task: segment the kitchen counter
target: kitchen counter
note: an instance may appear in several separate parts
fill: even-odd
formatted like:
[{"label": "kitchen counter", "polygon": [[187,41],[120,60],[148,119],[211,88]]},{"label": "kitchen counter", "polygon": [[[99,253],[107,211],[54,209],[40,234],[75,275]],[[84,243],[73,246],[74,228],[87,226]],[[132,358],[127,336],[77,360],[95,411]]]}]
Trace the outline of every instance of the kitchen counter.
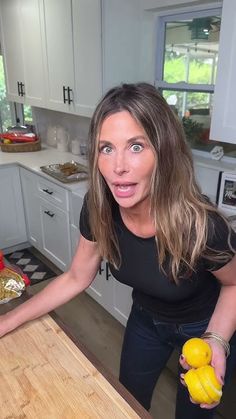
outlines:
[{"label": "kitchen counter", "polygon": [[[32,322],[29,322],[0,339],[0,365],[1,377],[0,392],[1,418],[18,417],[65,419],[103,418],[130,419],[152,419],[149,414],[116,379],[102,367],[95,357],[72,336],[70,332],[54,312]],[[9,303],[5,307],[1,306],[1,312],[8,311]]]},{"label": "kitchen counter", "polygon": [[0,151],[0,165],[7,165],[18,164],[18,165],[34,172],[67,189],[72,191],[76,191],[81,189],[81,187],[86,188],[86,182],[63,183],[41,171],[40,167],[51,164],[64,163],[73,160],[83,165],[87,165],[87,160],[82,156],[74,155],[69,152],[61,152],[54,148],[42,145],[42,150],[33,152],[13,153],[9,153]]}]

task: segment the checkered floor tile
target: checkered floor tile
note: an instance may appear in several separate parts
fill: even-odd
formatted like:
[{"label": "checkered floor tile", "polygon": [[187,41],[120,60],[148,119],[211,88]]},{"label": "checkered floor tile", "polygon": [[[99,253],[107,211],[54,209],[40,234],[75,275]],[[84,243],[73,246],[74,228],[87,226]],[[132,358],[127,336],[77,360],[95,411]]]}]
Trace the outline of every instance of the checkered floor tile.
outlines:
[{"label": "checkered floor tile", "polygon": [[32,253],[29,248],[24,250],[18,251],[5,256],[5,257],[11,265],[18,267],[28,276],[32,285],[42,281],[56,276],[55,272],[54,272],[45,264]]}]

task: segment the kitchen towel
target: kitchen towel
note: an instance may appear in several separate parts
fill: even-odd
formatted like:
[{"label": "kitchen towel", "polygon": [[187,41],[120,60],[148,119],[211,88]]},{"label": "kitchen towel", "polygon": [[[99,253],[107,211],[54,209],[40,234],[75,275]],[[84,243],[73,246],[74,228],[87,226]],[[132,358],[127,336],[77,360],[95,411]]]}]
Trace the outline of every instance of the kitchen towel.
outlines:
[{"label": "kitchen towel", "polygon": [[40,282],[52,278],[58,275],[46,264],[31,252],[30,248],[26,249],[20,250],[4,256],[4,257],[14,269],[14,266],[20,268],[29,278],[31,283],[30,286]]}]

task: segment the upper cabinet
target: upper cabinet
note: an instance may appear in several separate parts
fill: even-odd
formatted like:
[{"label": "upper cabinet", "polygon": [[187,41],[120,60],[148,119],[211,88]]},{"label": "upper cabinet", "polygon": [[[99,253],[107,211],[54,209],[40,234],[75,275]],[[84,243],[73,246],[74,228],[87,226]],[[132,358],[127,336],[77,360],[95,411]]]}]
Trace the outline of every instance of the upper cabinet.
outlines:
[{"label": "upper cabinet", "polygon": [[123,82],[132,82],[139,80],[139,71],[140,3],[134,0],[69,0],[0,0],[1,12],[2,41],[7,81],[7,91],[8,99],[54,110],[77,114],[83,116],[91,116],[99,99],[106,90],[116,84]]},{"label": "upper cabinet", "polygon": [[235,76],[236,72],[236,45],[235,41],[236,37],[236,27],[235,23],[236,19],[236,7],[235,0],[223,0],[222,22],[220,34],[219,57],[216,82],[215,88],[213,110],[210,135],[210,138],[214,140],[218,140],[223,142],[236,143],[236,124],[235,109],[236,87],[236,80]]},{"label": "upper cabinet", "polygon": [[38,0],[1,0],[0,4],[1,32],[1,43],[4,59],[6,78],[7,95],[9,100],[29,104],[35,106],[45,106],[45,84],[44,79],[45,67],[45,62],[43,50],[40,18],[41,14],[41,2]]}]

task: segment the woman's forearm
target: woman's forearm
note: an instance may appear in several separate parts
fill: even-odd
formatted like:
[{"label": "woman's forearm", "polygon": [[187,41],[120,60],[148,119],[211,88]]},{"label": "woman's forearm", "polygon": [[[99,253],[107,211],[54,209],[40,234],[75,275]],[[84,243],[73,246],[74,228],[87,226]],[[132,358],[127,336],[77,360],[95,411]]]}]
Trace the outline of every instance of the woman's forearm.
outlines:
[{"label": "woman's forearm", "polygon": [[236,285],[226,285],[222,286],[218,301],[206,331],[211,331],[217,333],[221,336],[227,341],[229,341],[236,329]]},{"label": "woman's forearm", "polygon": [[21,304],[13,310],[0,317],[0,336],[4,335],[27,321],[37,318],[51,311],[57,307],[67,302],[86,288],[89,284],[85,283],[85,281],[80,281],[75,278],[73,278],[70,272],[66,272],[50,282],[48,286],[27,301]]}]

